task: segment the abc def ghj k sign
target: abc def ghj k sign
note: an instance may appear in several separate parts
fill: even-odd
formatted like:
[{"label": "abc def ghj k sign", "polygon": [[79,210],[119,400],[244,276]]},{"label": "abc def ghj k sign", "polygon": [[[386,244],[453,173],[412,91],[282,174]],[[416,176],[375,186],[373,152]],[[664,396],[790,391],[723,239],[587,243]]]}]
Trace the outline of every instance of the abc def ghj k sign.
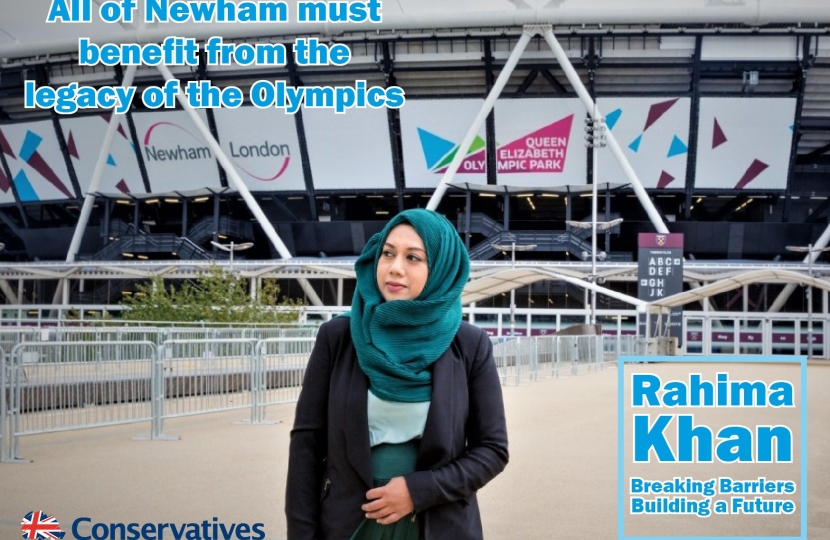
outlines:
[{"label": "abc def ghj k sign", "polygon": [[[682,292],[683,288],[683,234],[677,233],[639,233],[638,238],[638,299],[650,302]],[[682,345],[682,307],[674,307],[667,321],[663,320],[661,325],[664,329],[667,323],[670,330],[669,336],[678,338],[678,345]],[[651,326],[647,335],[656,336],[657,319],[653,317]],[[640,320],[640,335],[646,335],[645,320]]]}]

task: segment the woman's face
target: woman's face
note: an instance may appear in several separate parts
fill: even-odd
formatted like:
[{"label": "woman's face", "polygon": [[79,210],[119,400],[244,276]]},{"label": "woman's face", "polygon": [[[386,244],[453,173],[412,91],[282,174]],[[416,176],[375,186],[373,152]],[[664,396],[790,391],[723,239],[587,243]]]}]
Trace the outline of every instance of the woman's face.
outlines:
[{"label": "woman's face", "polygon": [[385,240],[377,267],[377,284],[382,296],[386,301],[399,300],[409,300],[417,298],[425,287],[428,276],[427,258],[424,243],[413,227],[407,224],[402,224],[393,228]]}]

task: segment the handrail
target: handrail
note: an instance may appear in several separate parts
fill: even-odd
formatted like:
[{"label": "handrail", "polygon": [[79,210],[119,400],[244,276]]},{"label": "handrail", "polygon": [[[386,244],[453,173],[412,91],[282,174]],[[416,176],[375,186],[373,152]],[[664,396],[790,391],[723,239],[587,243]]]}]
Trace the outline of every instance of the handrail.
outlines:
[{"label": "handrail", "polygon": [[223,259],[229,257],[224,252],[215,255],[208,252],[190,240],[170,233],[150,234],[141,231],[137,233],[120,236],[94,255],[95,260],[105,260],[120,259],[122,253],[142,252],[140,253],[169,252],[177,254],[182,259],[197,259],[204,260]]},{"label": "handrail", "polygon": [[213,237],[214,232],[248,240],[254,240],[254,232],[251,222],[228,217],[229,216],[221,216],[218,220],[218,225],[214,225],[214,218],[207,217],[200,220],[188,231],[186,237],[196,244],[203,242]]}]

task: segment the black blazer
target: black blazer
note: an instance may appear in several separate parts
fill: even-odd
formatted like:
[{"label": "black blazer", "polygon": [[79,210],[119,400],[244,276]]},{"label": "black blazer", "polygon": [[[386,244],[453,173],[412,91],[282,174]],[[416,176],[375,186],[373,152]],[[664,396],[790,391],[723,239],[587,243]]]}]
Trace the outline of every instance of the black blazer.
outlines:
[{"label": "black blazer", "polygon": [[[368,380],[359,367],[350,334],[348,318],[336,318],[321,326],[306,372],[291,435],[286,497],[288,540],[348,540],[364,517],[365,493],[373,486],[367,414]],[[507,437],[501,388],[493,357],[491,343],[484,330],[463,322],[450,347],[433,365],[433,392],[417,462],[417,471],[404,477],[426,540],[476,540],[484,538],[475,492],[502,471],[508,462]]]}]

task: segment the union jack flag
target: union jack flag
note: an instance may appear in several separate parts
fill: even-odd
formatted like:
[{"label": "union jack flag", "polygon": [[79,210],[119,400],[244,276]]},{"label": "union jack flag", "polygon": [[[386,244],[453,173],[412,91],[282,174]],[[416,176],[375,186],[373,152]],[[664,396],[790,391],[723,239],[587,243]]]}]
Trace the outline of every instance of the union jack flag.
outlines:
[{"label": "union jack flag", "polygon": [[22,538],[31,540],[42,539],[60,540],[64,538],[65,532],[61,530],[58,521],[54,516],[50,516],[41,511],[34,511],[28,513],[21,521]]}]

